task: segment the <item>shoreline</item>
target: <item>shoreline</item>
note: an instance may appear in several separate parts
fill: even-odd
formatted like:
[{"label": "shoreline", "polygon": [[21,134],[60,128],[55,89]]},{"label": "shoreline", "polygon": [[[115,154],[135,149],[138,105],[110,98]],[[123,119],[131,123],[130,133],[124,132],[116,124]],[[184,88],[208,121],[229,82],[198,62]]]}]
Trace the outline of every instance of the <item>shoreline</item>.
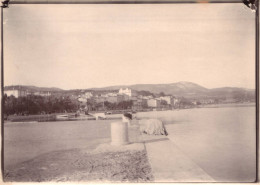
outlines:
[{"label": "shoreline", "polygon": [[[57,115],[61,115],[63,113],[56,113],[58,114],[44,115],[34,115],[22,116],[18,116],[11,120],[4,120],[4,123],[30,123],[47,122],[51,122],[70,121],[81,121],[85,120],[87,121],[91,120],[95,120],[95,117],[89,115],[85,115],[73,118],[70,118],[62,120],[58,120],[54,117]],[[239,103],[211,104],[195,106],[195,107],[180,108],[165,110],[156,110],[154,111],[152,110],[140,111],[136,113],[149,112],[154,112],[173,111],[178,111],[190,109],[212,108],[216,108],[235,107],[249,107],[256,106],[256,103],[254,102],[247,102],[245,103]],[[105,116],[108,117],[104,120],[120,120],[122,115],[123,114],[111,114]],[[73,113],[69,113],[68,115],[73,115]]]}]

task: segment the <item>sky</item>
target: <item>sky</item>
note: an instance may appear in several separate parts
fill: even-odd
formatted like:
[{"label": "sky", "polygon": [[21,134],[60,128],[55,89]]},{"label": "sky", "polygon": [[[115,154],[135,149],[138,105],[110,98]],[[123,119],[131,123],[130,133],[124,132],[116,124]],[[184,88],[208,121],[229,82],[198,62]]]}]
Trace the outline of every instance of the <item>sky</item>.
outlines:
[{"label": "sky", "polygon": [[10,5],[9,9],[4,9],[4,85],[33,85],[41,87],[56,87],[64,89],[80,89],[118,85],[174,83],[180,81],[194,82],[207,88],[228,87],[234,87],[255,88],[255,14],[242,4],[225,4],[117,4],[53,5]]}]

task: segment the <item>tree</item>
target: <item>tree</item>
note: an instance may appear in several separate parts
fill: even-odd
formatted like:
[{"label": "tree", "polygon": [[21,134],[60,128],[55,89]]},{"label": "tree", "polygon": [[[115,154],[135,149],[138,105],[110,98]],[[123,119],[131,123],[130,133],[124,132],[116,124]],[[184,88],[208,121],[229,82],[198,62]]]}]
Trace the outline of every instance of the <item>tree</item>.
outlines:
[{"label": "tree", "polygon": [[164,92],[160,92],[159,95],[161,96],[165,96],[165,93]]},{"label": "tree", "polygon": [[182,107],[189,107],[193,105],[191,101],[185,98],[181,98],[180,103],[179,101],[179,106]]},{"label": "tree", "polygon": [[167,101],[163,100],[161,100],[161,105],[167,105],[168,104]]},{"label": "tree", "polygon": [[149,91],[147,91],[141,90],[143,91],[138,91],[138,95],[147,96],[154,96],[154,94]]},{"label": "tree", "polygon": [[16,114],[14,113],[21,114],[38,114],[44,112],[50,113],[53,112],[62,112],[66,111],[67,112],[72,111],[76,111],[78,107],[78,103],[76,101],[72,101],[69,97],[53,96],[47,97],[31,95],[27,95],[29,96],[15,98],[14,96],[7,97],[6,95],[4,98],[4,113],[7,114]]}]

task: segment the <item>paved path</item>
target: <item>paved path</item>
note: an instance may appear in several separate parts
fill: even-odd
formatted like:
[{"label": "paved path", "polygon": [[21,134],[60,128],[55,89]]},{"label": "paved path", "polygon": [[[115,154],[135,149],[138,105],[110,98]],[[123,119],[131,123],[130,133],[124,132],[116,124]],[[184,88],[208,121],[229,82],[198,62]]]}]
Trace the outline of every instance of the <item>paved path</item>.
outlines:
[{"label": "paved path", "polygon": [[145,143],[146,148],[149,161],[151,165],[154,178],[155,182],[215,182],[213,178],[211,177],[202,169],[187,156],[166,136],[155,136],[141,135]]}]

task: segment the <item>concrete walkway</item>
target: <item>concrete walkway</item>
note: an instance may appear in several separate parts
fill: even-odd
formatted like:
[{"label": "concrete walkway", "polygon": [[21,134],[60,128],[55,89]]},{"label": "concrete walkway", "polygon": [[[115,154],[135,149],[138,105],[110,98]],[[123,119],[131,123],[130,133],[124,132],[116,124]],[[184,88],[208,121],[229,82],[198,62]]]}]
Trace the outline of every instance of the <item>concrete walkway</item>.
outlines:
[{"label": "concrete walkway", "polygon": [[215,182],[215,180],[211,177],[202,169],[187,156],[166,136],[156,136],[142,135],[142,138],[145,143],[146,148],[149,161],[151,165],[155,183],[156,182]]}]

